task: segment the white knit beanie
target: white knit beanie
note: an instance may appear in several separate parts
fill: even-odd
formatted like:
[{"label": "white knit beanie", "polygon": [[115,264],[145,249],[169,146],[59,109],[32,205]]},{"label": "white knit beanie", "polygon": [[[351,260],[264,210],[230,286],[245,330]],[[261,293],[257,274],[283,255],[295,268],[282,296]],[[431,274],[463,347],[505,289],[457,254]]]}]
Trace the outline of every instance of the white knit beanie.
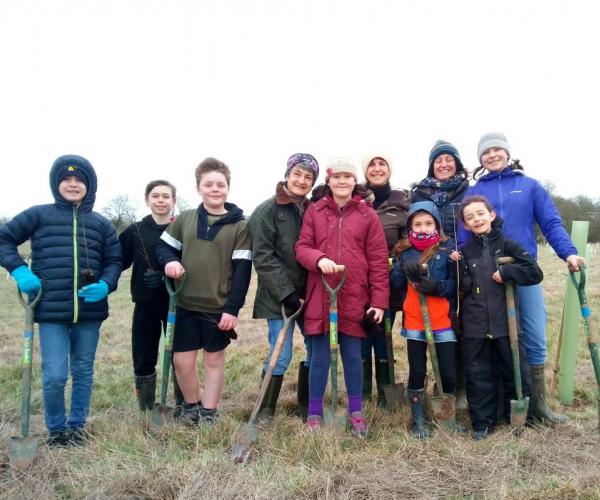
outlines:
[{"label": "white knit beanie", "polygon": [[327,162],[326,167],[326,180],[334,174],[339,173],[347,173],[351,174],[355,179],[358,183],[358,178],[357,169],[352,160],[346,157],[334,157]]},{"label": "white knit beanie", "polygon": [[387,164],[390,172],[390,177],[392,173],[392,166],[391,157],[386,154],[368,154],[363,157],[362,162],[362,169],[364,178],[366,179],[368,167],[372,160],[376,158],[380,158],[384,160]]}]

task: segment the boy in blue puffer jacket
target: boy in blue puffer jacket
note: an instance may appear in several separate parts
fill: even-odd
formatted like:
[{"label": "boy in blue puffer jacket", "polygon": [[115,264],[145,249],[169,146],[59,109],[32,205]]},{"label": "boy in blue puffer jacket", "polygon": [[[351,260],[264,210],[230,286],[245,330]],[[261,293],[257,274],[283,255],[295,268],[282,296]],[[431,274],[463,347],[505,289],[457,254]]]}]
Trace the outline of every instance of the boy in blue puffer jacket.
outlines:
[{"label": "boy in blue puffer jacket", "polygon": [[[93,369],[101,322],[108,317],[107,295],[116,289],[121,269],[121,250],[114,228],[106,218],[92,210],[97,188],[97,179],[93,167],[85,158],[74,155],[64,155],[55,160],[50,172],[50,185],[55,203],[33,206],[16,216],[0,229],[0,264],[8,270],[23,294],[36,294],[43,288],[41,300],[35,310],[34,319],[39,325],[45,423],[49,432],[48,444],[52,446],[64,446],[83,443],[85,439],[84,427],[89,409],[93,380]],[[17,251],[17,246],[31,239],[32,262],[31,271]],[[70,415],[66,416],[64,391],[70,368],[72,380],[72,393]]]}]

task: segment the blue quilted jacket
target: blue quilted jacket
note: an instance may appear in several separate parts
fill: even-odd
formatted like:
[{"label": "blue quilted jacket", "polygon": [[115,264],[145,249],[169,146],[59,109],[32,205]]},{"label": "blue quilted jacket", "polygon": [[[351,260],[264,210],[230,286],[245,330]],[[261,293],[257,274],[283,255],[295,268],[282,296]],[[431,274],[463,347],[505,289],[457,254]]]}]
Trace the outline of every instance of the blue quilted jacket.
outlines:
[{"label": "blue quilted jacket", "polygon": [[[97,179],[92,165],[84,158],[73,155],[66,155],[57,159],[50,172],[50,186],[55,200],[54,204],[36,205],[22,212],[0,228],[0,264],[10,272],[26,263],[17,251],[17,246],[31,239],[31,269],[42,281],[43,293],[42,298],[35,310],[35,322],[72,323],[89,320],[105,320],[108,316],[108,304],[107,299],[94,303],[87,303],[77,297],[77,291],[82,286],[83,270],[90,269],[94,273],[94,281],[102,280],[107,283],[110,291],[116,290],[121,269],[121,249],[114,229],[108,219],[98,213],[92,211],[97,187]],[[70,204],[59,193],[58,171],[68,164],[75,164],[86,173],[89,181],[86,195],[79,205]]]}]

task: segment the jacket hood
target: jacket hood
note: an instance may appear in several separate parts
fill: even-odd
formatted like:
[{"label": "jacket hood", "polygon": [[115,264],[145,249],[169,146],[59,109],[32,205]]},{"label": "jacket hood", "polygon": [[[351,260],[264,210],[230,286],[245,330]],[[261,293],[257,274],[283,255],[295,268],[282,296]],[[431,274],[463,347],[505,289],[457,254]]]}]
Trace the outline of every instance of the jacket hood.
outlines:
[{"label": "jacket hood", "polygon": [[79,211],[91,211],[94,206],[97,188],[97,179],[95,171],[93,167],[89,161],[83,157],[76,155],[64,155],[57,158],[53,164],[50,171],[49,178],[50,187],[56,204],[62,207],[71,208],[73,205],[62,197],[59,191],[59,183],[60,185],[59,175],[63,169],[71,165],[83,171],[87,177],[87,189],[84,197],[80,204]]},{"label": "jacket hood", "polygon": [[441,217],[438,209],[436,205],[431,201],[422,201],[411,204],[408,212],[407,225],[407,229],[410,229],[411,218],[416,212],[420,211],[424,211],[428,213],[433,216],[436,221],[438,225],[440,230],[442,229]]}]

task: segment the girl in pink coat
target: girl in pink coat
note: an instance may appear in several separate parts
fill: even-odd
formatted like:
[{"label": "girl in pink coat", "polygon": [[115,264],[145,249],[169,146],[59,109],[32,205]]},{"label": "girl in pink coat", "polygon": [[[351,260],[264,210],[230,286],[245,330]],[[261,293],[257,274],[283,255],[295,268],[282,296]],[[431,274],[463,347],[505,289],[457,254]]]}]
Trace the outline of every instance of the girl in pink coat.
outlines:
[{"label": "girl in pink coat", "polygon": [[309,401],[308,422],[309,428],[319,428],[323,420],[323,400],[330,366],[329,327],[329,295],[322,283],[321,274],[326,275],[329,284],[335,288],[340,278],[336,273],[336,264],[343,264],[346,268],[346,281],[337,296],[339,343],[348,398],[348,417],[352,432],[359,437],[365,437],[367,433],[367,424],[362,411],[362,388],[363,380],[361,350],[361,340],[367,336],[363,325],[382,322],[384,309],[388,306],[389,288],[387,246],[382,226],[377,214],[358,191],[356,167],[347,158],[335,158],[326,165],[326,184],[320,191],[325,194],[309,207],[305,215],[299,239],[296,245],[296,257],[299,263],[308,270],[307,294],[304,315],[305,334],[312,338],[313,351],[309,374]]}]

